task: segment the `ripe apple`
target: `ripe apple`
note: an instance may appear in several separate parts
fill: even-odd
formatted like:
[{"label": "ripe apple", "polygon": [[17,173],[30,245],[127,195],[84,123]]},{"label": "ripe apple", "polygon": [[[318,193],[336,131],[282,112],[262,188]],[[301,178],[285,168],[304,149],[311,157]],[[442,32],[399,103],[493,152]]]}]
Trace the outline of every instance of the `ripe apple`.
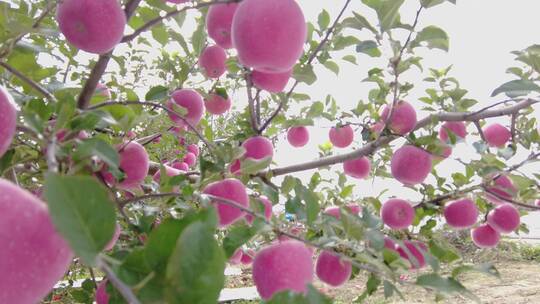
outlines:
[{"label": "ripe apple", "polygon": [[[237,179],[230,178],[220,181],[211,183],[204,188],[203,193],[230,200],[246,208],[249,208],[249,199],[244,184]],[[215,201],[213,202],[218,214],[219,222],[219,227],[225,227],[234,223],[244,216],[245,213],[236,207],[219,201]]]},{"label": "ripe apple", "polygon": [[288,240],[281,242],[275,243],[260,250],[255,257],[253,264],[253,279],[260,295],[263,300],[268,300],[275,294],[286,290],[290,290],[294,292],[303,293],[307,292],[307,285],[313,281],[313,270],[312,251],[307,248],[303,243],[293,240]]},{"label": "ripe apple", "polygon": [[316,274],[319,279],[325,283],[330,285],[336,287],[343,285],[350,278],[352,270],[352,265],[350,261],[343,260],[336,254],[327,250],[323,250],[319,256],[316,263]]},{"label": "ripe apple", "polygon": [[[264,206],[264,216],[268,222],[272,217],[273,213],[272,212],[273,206],[271,201],[265,196],[260,196],[259,199],[262,203]],[[250,224],[252,224],[254,220],[254,219],[253,215],[246,213],[246,221]]]},{"label": "ripe apple", "polygon": [[238,3],[223,3],[221,4],[215,4],[210,6],[206,19],[206,27],[208,32],[208,36],[214,40],[216,44],[220,46],[225,49],[229,49],[233,47],[232,43],[231,34],[231,29],[234,15],[238,6]]},{"label": "ripe apple", "polygon": [[494,123],[484,128],[483,131],[486,141],[490,147],[502,147],[510,140],[511,136],[511,132],[505,127],[498,123]]},{"label": "ripe apple", "polygon": [[0,303],[17,303],[26,304],[39,303],[53,288],[56,282],[62,278],[70,266],[73,254],[67,243],[56,230],[50,217],[46,204],[29,192],[4,179],[0,179],[0,230],[0,292]]},{"label": "ripe apple", "polygon": [[15,107],[15,103],[12,97],[4,87],[0,86],[0,157],[5,154],[11,144],[16,130],[17,118],[17,111]]},{"label": "ripe apple", "polygon": [[352,125],[344,125],[346,126],[338,127],[332,127],[329,132],[329,138],[331,143],[335,146],[339,148],[345,148],[349,146],[352,142],[354,138],[354,132],[351,126]]},{"label": "ripe apple", "polygon": [[213,45],[205,48],[202,52],[199,59],[199,64],[205,75],[209,78],[218,78],[225,73],[226,69],[226,65],[227,55],[224,49],[218,45]]},{"label": "ripe apple", "polygon": [[512,181],[506,174],[496,173],[489,176],[489,178],[493,178],[494,182],[492,186],[488,186],[486,189],[495,194],[492,194],[486,191],[486,199],[494,204],[500,204],[505,202],[505,199],[510,200],[517,194],[518,190],[515,186]]},{"label": "ripe apple", "polygon": [[[417,121],[416,111],[412,105],[405,101],[398,101],[392,113],[391,121],[389,123],[389,128],[394,132],[400,135],[404,135],[408,133],[413,130],[416,125]],[[390,113],[390,106],[386,106],[381,114],[382,122],[386,122]]]},{"label": "ripe apple", "polygon": [[362,157],[350,160],[345,161],[343,164],[343,169],[345,174],[354,178],[359,179],[363,179],[368,177],[371,167],[370,161],[367,157],[363,156]]},{"label": "ripe apple", "polygon": [[476,204],[468,198],[453,201],[445,205],[444,212],[444,216],[447,223],[450,226],[457,229],[464,229],[472,227],[477,221],[479,213]]},{"label": "ripe apple", "polygon": [[230,98],[228,96],[224,97],[219,94],[215,93],[210,93],[206,99],[204,101],[205,106],[208,113],[215,115],[219,115],[223,114],[228,111],[231,107],[232,103]]},{"label": "ripe apple", "polygon": [[414,241],[404,240],[403,242],[405,247],[409,250],[410,254],[407,253],[403,247],[397,245],[397,250],[401,257],[407,260],[411,263],[411,269],[419,269],[425,267],[426,263],[424,255],[427,251],[427,247],[422,243],[418,241]]},{"label": "ripe apple", "polygon": [[[264,159],[269,157],[272,158],[274,153],[273,148],[272,142],[267,138],[262,136],[255,136],[245,140],[242,144],[242,146],[245,150],[243,157],[251,160],[256,161]],[[241,169],[241,164],[239,160],[235,160],[229,170],[233,173],[239,173]]]},{"label": "ripe apple", "polygon": [[292,127],[288,130],[287,135],[287,139],[290,144],[294,147],[302,147],[306,145],[309,140],[309,134],[308,129],[304,126],[298,126],[296,127]]},{"label": "ripe apple", "polygon": [[116,181],[112,174],[106,170],[102,172],[103,177],[108,184],[112,185],[116,185],[119,189],[128,190],[136,188],[143,182],[148,173],[149,167],[149,157],[144,147],[140,144],[134,141],[130,142],[126,143],[119,146],[119,153],[120,159],[119,168],[125,175],[123,181]]},{"label": "ripe apple", "polygon": [[301,9],[295,0],[276,0],[272,1],[262,0],[244,0],[239,5],[233,18],[232,29],[232,42],[238,53],[238,58],[241,64],[259,71],[269,73],[283,73],[291,70],[302,54],[307,32],[305,19]]},{"label": "ripe apple", "polygon": [[432,163],[431,155],[423,149],[410,145],[405,145],[394,152],[391,161],[391,172],[393,177],[397,180],[406,185],[415,185],[423,182],[431,171]]},{"label": "ripe apple", "polygon": [[106,290],[108,280],[106,279],[100,282],[96,290],[95,297],[96,304],[109,304],[109,300],[110,298],[108,294],[107,293],[107,288]]},{"label": "ripe apple", "polygon": [[471,230],[471,237],[473,241],[478,247],[483,248],[491,248],[496,247],[500,239],[500,233],[495,230],[487,223],[479,226]]},{"label": "ripe apple", "polygon": [[453,133],[458,140],[460,139],[464,139],[466,137],[467,133],[466,126],[464,122],[453,122],[448,121],[450,122],[445,122],[441,127],[439,133],[439,138],[442,142],[447,143],[449,138],[448,132],[449,132]]},{"label": "ripe apple", "polygon": [[126,23],[126,16],[118,0],[64,0],[59,3],[57,11],[57,19],[60,30],[68,41],[74,46],[87,52],[97,54],[103,54],[110,51],[121,41]]},{"label": "ripe apple", "polygon": [[[334,217],[335,218],[339,220],[341,216],[340,209],[339,207],[330,207],[326,209],[325,208],[324,213]],[[346,210],[351,213],[356,215],[360,213],[362,211],[362,207],[356,204],[352,203],[345,205],[345,210]]]},{"label": "ripe apple", "polygon": [[520,216],[519,212],[513,205],[508,203],[504,203],[496,207],[489,212],[487,218],[487,224],[495,230],[501,234],[508,234],[512,232],[519,227],[520,223]]},{"label": "ripe apple", "polygon": [[414,209],[408,201],[394,198],[387,201],[382,205],[380,212],[382,221],[388,226],[393,229],[399,230],[400,229],[404,229],[411,225],[413,221],[415,213]]},{"label": "ripe apple", "polygon": [[[193,126],[197,125],[201,119],[204,113],[204,105],[203,100],[201,96],[197,91],[190,89],[181,89],[173,92],[170,99],[167,103],[168,108],[175,111],[174,103],[175,104],[185,109],[187,113],[182,116],[187,122]],[[185,126],[185,125],[181,118],[177,115],[172,113],[168,113],[170,118],[174,122],[179,126]]]},{"label": "ripe apple", "polygon": [[287,71],[282,73],[270,73],[262,72],[255,70],[251,73],[251,79],[255,87],[259,88],[259,89],[267,91],[271,93],[278,93],[283,91],[287,84],[292,74],[292,70]]}]

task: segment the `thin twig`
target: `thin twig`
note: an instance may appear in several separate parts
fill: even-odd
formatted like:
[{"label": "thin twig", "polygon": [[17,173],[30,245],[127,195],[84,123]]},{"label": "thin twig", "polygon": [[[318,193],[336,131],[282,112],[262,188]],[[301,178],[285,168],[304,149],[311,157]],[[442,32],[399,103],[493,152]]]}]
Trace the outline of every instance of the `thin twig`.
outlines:
[{"label": "thin twig", "polygon": [[[334,31],[339,21],[343,15],[352,0],[347,0],[344,5],[340,12],[334,21],[331,27],[326,31],[326,35],[313,52],[308,59],[305,65],[311,65],[313,61],[328,41],[331,35]],[[283,108],[290,98],[294,90],[299,83],[296,79],[293,85],[286,95],[280,102],[277,109],[272,113],[270,117],[266,120],[258,131],[259,135],[263,132],[277,116]]]},{"label": "thin twig", "polygon": [[516,144],[516,124],[518,113],[515,113],[511,115],[511,139],[513,144]]},{"label": "thin twig", "polygon": [[473,123],[477,129],[480,136],[480,137],[485,144],[486,142],[486,147],[488,154],[490,151],[488,144],[487,146],[487,141],[485,135],[481,126],[479,120],[475,120]]},{"label": "thin twig", "polygon": [[121,42],[123,43],[132,41],[134,39],[142,33],[157,25],[161,23],[165,20],[173,17],[185,11],[192,9],[197,9],[217,4],[232,3],[240,2],[243,0],[213,0],[215,1],[198,3],[192,6],[187,6],[180,9],[175,10],[171,11],[164,15],[155,18],[150,20],[143,25],[137,29],[131,34],[124,36]]},{"label": "thin twig", "polygon": [[250,122],[253,130],[256,134],[260,134],[260,131],[258,127],[255,108],[255,101],[252,92],[252,88],[253,86],[251,78],[248,71],[246,71],[245,74],[246,87],[248,100],[248,107],[250,119]]},{"label": "thin twig", "polygon": [[129,304],[139,304],[141,303],[137,298],[129,286],[124,283],[120,280],[116,274],[104,260],[100,255],[97,261],[97,266],[106,274],[107,278],[111,283],[120,293]]},{"label": "thin twig", "polygon": [[153,107],[160,108],[171,114],[176,116],[183,121],[183,123],[187,125],[189,129],[191,129],[205,144],[209,149],[213,150],[214,146],[204,138],[204,136],[190,123],[180,114],[164,105],[154,102],[130,101],[109,101],[101,103],[92,106],[87,108],[87,110],[94,110],[99,108],[104,107],[115,105],[137,105],[144,106],[144,105]]},{"label": "thin twig", "polygon": [[499,199],[511,204],[525,208],[536,210],[540,210],[540,206],[533,205],[519,202],[516,201],[507,197],[502,196],[499,194],[491,190],[487,187],[486,186],[482,186],[482,187],[484,190],[486,192],[494,196]]},{"label": "thin twig", "polygon": [[57,99],[47,90],[39,84],[34,81],[16,69],[12,66],[5,62],[0,60],[0,66],[1,66],[21,80],[26,83],[45,97],[49,100],[53,102]]}]

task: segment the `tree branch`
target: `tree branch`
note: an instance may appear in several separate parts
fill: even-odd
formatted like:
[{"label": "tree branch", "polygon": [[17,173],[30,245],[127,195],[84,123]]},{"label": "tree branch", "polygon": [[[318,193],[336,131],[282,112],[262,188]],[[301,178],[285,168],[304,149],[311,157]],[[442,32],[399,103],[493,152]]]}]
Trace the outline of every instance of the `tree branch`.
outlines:
[{"label": "tree branch", "polygon": [[201,139],[209,149],[213,150],[214,146],[204,138],[201,133],[180,114],[169,108],[161,104],[154,102],[129,101],[128,101],[109,101],[101,103],[92,106],[87,108],[87,110],[94,110],[99,108],[104,107],[115,105],[122,105],[126,106],[129,105],[150,106],[163,109],[170,114],[175,115],[181,119],[188,127],[190,129]]},{"label": "tree branch", "polygon": [[245,74],[246,87],[248,100],[248,107],[250,119],[250,122],[253,130],[256,134],[260,134],[260,129],[259,131],[258,126],[255,108],[255,101],[253,96],[252,91],[253,84],[250,76],[248,71],[246,71]]},{"label": "tree branch", "polygon": [[[103,75],[112,56],[114,49],[109,52],[105,54],[100,55],[98,60],[91,72],[89,77],[86,82],[81,92],[77,101],[77,107],[80,109],[84,109],[88,107],[91,98],[96,88],[99,81]],[[141,1],[142,0],[130,0],[126,5],[124,10],[126,15],[126,19],[129,20],[130,18]]]},{"label": "tree branch", "polygon": [[134,294],[130,287],[121,281],[116,274],[110,267],[103,259],[102,257],[98,257],[97,264],[98,268],[99,268],[106,274],[107,278],[111,283],[120,293],[129,304],[139,304],[141,303]]},{"label": "tree branch", "polygon": [[169,12],[163,16],[160,16],[150,20],[139,28],[137,29],[131,34],[124,36],[121,42],[123,43],[132,41],[134,39],[142,33],[161,23],[165,20],[181,13],[188,10],[193,9],[197,9],[216,4],[231,3],[241,2],[243,0],[214,0],[214,1],[198,3],[192,6],[187,6],[180,9],[174,10]]},{"label": "tree branch", "polygon": [[[344,5],[340,12],[329,29],[326,31],[326,35],[313,52],[308,59],[305,65],[311,65],[313,61],[328,41],[331,35],[335,29],[339,21],[343,15],[351,1],[352,0],[347,0]],[[280,112],[288,101],[294,90],[299,83],[296,79],[293,85],[284,98],[279,104],[278,107],[264,123],[259,130],[260,135],[270,124]]]},{"label": "tree branch", "polygon": [[47,90],[39,84],[34,81],[4,61],[0,61],[0,66],[1,66],[21,80],[26,83],[41,94],[51,102],[55,102],[56,98]]},{"label": "tree branch", "polygon": [[[270,176],[277,176],[295,172],[303,171],[344,162],[344,161],[354,159],[371,154],[382,146],[387,144],[400,137],[390,135],[382,136],[375,140],[370,142],[358,149],[349,153],[321,158],[317,160],[285,167],[277,168],[258,174],[263,175],[270,174]],[[423,128],[431,124],[433,120],[442,121],[477,121],[481,119],[510,115],[539,102],[540,100],[526,99],[512,106],[504,107],[500,109],[487,110],[479,113],[457,112],[444,112],[431,114],[418,122],[413,131]]]}]

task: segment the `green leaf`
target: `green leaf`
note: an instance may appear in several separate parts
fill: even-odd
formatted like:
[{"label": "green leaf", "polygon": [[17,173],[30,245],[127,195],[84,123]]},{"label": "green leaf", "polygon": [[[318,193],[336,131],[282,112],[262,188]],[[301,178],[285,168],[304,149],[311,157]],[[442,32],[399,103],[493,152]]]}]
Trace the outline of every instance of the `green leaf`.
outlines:
[{"label": "green leaf", "polygon": [[206,43],[207,36],[205,28],[205,24],[204,20],[200,21],[198,26],[192,36],[191,41],[195,55],[200,55]]},{"label": "green leaf", "polygon": [[418,33],[415,39],[411,44],[412,48],[420,46],[423,41],[429,49],[437,48],[448,52],[449,46],[449,40],[448,36],[445,31],[435,26],[427,26]]},{"label": "green leaf", "polygon": [[223,240],[223,248],[225,251],[226,258],[230,258],[238,248],[248,241],[257,233],[258,229],[255,227],[247,225],[244,221],[240,223],[235,225],[229,229],[229,233],[227,235]]},{"label": "green leaf", "polygon": [[352,28],[359,30],[361,30],[365,28],[369,30],[375,34],[377,34],[377,30],[372,26],[366,18],[359,14],[355,12],[353,12],[354,17],[350,17],[343,20],[342,25],[342,26]]},{"label": "green leaf", "polygon": [[356,52],[360,53],[364,53],[372,57],[380,57],[381,55],[380,49],[379,51],[376,41],[368,40],[366,41],[360,42],[356,47]]},{"label": "green leaf", "polygon": [[461,283],[456,280],[452,278],[444,278],[437,274],[433,273],[419,276],[416,281],[417,285],[427,288],[432,289],[439,292],[449,294],[460,294],[465,296],[475,301],[475,302],[479,302],[479,299],[472,293],[464,287]]},{"label": "green leaf", "polygon": [[297,64],[294,68],[293,73],[293,78],[301,82],[303,82],[309,85],[313,84],[317,79],[317,77],[315,74],[311,65],[306,65],[302,66]]},{"label": "green leaf", "polygon": [[356,57],[353,55],[345,55],[342,59],[356,65],[357,63]]},{"label": "green leaf", "polygon": [[296,293],[292,291],[283,291],[275,294],[270,301],[264,302],[267,304],[330,304],[333,302],[329,298],[324,295],[311,285],[309,285],[307,295]]},{"label": "green leaf", "polygon": [[218,244],[214,237],[215,226],[201,221],[197,221],[192,223],[184,229],[176,244],[176,246],[167,266],[167,282],[166,291],[167,303],[217,303],[221,289],[223,288],[225,280],[224,274],[225,266],[225,254]]},{"label": "green leaf", "polygon": [[474,265],[462,265],[457,267],[452,270],[452,277],[456,277],[461,274],[467,272],[473,271],[478,272],[492,276],[500,279],[500,275],[498,271],[495,266],[491,263],[482,263],[484,264]]},{"label": "green leaf", "polygon": [[337,75],[339,74],[339,70],[340,70],[338,65],[334,62],[330,60],[326,60],[323,65],[328,69],[333,72]]},{"label": "green leaf", "polygon": [[324,8],[318,16],[318,24],[320,29],[323,30],[324,30],[329,26],[330,22],[330,16],[328,12],[327,12]]},{"label": "green leaf", "polygon": [[456,4],[455,0],[421,0],[421,5],[425,8],[429,8],[443,3],[447,1],[452,3],[455,4]]},{"label": "green leaf", "polygon": [[501,93],[505,93],[510,97],[514,97],[526,95],[530,93],[531,91],[540,92],[540,86],[529,80],[519,79],[521,80],[514,80],[507,82],[495,89],[491,95],[493,97]]},{"label": "green leaf", "polygon": [[77,146],[73,156],[74,160],[79,160],[91,157],[96,156],[108,165],[109,169],[117,169],[119,164],[119,156],[117,151],[106,142],[98,138],[91,138],[85,140]]},{"label": "green leaf", "polygon": [[362,0],[363,3],[375,10],[378,16],[379,21],[381,29],[383,32],[393,28],[399,23],[399,10],[404,1],[405,0]]},{"label": "green leaf", "polygon": [[164,26],[162,25],[160,26],[156,26],[152,27],[151,32],[153,38],[157,41],[163,46],[168,43],[169,37],[169,36]]},{"label": "green leaf", "polygon": [[145,96],[145,100],[148,101],[158,100],[165,99],[168,95],[168,90],[166,87],[162,86],[157,86],[153,87],[147,92]]},{"label": "green leaf", "polygon": [[242,174],[254,174],[266,168],[270,165],[272,161],[272,157],[269,156],[262,159],[257,160],[251,159],[253,158],[248,158],[241,160],[241,170]]},{"label": "green leaf", "polygon": [[45,196],[48,203],[52,219],[59,232],[63,235],[77,255],[81,257],[87,265],[94,266],[98,255],[112,237],[115,229],[115,209],[107,191],[98,181],[91,177],[83,176],[63,176],[56,174],[48,173],[45,180]]}]

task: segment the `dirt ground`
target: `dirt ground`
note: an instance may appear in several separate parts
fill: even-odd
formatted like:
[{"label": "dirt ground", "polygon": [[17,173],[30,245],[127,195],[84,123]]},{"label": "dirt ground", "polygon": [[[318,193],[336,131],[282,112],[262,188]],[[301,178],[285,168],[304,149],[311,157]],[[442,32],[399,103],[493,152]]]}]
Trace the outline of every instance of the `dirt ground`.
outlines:
[{"label": "dirt ground", "polygon": [[[511,304],[540,303],[540,263],[533,261],[522,261],[505,260],[494,263],[501,275],[500,279],[477,272],[470,272],[463,275],[460,280],[469,290],[479,297],[482,303],[497,304]],[[406,298],[402,301],[397,295],[389,299],[385,299],[382,292],[382,288],[374,295],[363,303],[376,304],[435,303],[435,293],[429,292],[417,286],[408,285],[398,287]],[[329,288],[320,282],[315,285],[323,292],[334,299],[334,303],[341,304],[352,303],[356,297],[364,291],[366,278],[360,275],[339,288]],[[227,287],[236,287],[253,286],[249,268],[245,268],[242,276],[228,278]],[[461,304],[474,302],[459,295],[448,297],[443,301],[437,303],[457,303]],[[258,303],[258,301],[238,301],[234,304],[249,303]],[[407,279],[414,282],[415,278],[414,273]]]}]

